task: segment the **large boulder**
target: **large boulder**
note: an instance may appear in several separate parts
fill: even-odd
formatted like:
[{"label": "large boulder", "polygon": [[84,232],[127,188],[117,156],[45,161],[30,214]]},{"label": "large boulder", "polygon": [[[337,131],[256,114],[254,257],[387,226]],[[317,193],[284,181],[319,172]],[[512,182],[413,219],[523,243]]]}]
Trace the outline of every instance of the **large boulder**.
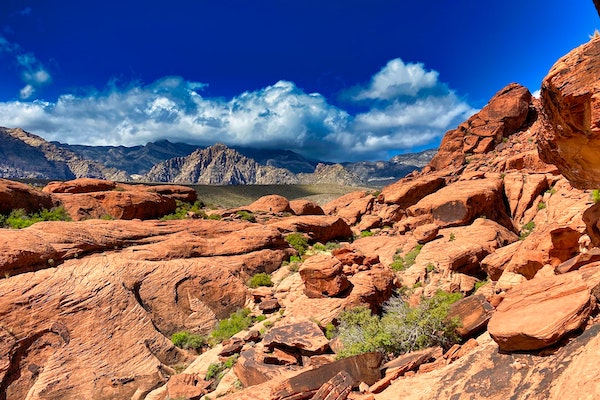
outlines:
[{"label": "large boulder", "polygon": [[3,179],[0,179],[0,214],[7,214],[16,209],[22,209],[29,213],[38,211],[44,208],[48,209],[52,208],[53,204],[52,198],[46,193],[40,191],[28,185],[21,183]]},{"label": "large boulder", "polygon": [[539,136],[538,146],[542,160],[556,165],[561,173],[566,177],[573,186],[582,189],[594,189],[600,187],[600,119],[600,38],[594,38],[587,43],[573,50],[556,62],[542,83],[541,96],[543,110],[548,125]]},{"label": "large boulder", "polygon": [[289,200],[283,196],[277,195],[268,195],[260,198],[255,201],[249,205],[244,207],[243,208],[249,211],[254,212],[265,212],[277,214],[278,213],[291,213],[292,211]]},{"label": "large boulder", "polygon": [[442,176],[438,176],[433,174],[426,174],[415,178],[404,178],[394,183],[383,188],[381,195],[386,203],[391,204],[396,204],[405,209],[415,204],[424,197],[438,190],[445,185],[445,180]]},{"label": "large boulder", "polygon": [[88,193],[113,190],[117,188],[117,184],[116,182],[93,178],[78,178],[78,179],[67,181],[54,181],[47,184],[43,189],[44,192],[49,193],[70,193],[74,194],[79,193]]},{"label": "large boulder", "polygon": [[303,263],[299,270],[300,275],[305,285],[305,293],[309,298],[334,297],[343,293],[351,285],[347,278],[343,273],[342,263],[336,258],[332,256],[324,254],[320,254],[309,258]]},{"label": "large boulder", "polygon": [[557,342],[567,334],[581,327],[588,318],[594,306],[594,302],[591,298],[590,289],[579,273],[575,271],[564,275],[537,278],[523,283],[511,289],[497,308],[488,325],[488,330],[493,339],[497,342],[500,349],[504,351],[523,351],[540,349],[551,345]]},{"label": "large boulder", "polygon": [[311,241],[325,243],[332,240],[339,239],[344,239],[352,237],[352,232],[348,224],[342,218],[335,216],[326,216],[313,215],[309,216],[296,216],[268,222],[268,225],[276,228],[285,233],[298,232],[306,233],[310,237]]},{"label": "large boulder", "polygon": [[508,228],[512,229],[512,223],[505,210],[503,195],[503,184],[501,178],[483,178],[485,179],[464,180],[448,185],[425,197],[415,204],[407,209],[407,214],[412,217],[419,217],[421,224],[433,222],[441,227],[468,225],[477,218],[482,216],[491,219]]}]

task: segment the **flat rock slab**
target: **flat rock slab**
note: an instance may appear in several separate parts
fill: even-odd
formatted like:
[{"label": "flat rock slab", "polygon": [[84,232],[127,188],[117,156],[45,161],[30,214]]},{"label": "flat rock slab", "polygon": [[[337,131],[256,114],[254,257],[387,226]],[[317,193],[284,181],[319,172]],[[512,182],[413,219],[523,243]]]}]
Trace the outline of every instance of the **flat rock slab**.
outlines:
[{"label": "flat rock slab", "polygon": [[306,321],[282,326],[273,328],[266,334],[263,340],[264,346],[270,348],[280,347],[296,349],[306,355],[319,354],[323,353],[328,346],[328,341],[317,324],[311,321]]},{"label": "flat rock slab", "polygon": [[448,314],[449,318],[459,318],[460,322],[460,327],[457,328],[457,332],[463,337],[468,337],[485,327],[494,312],[494,309],[490,303],[486,300],[485,296],[479,294],[467,297],[459,300],[451,305]]},{"label": "flat rock slab", "polygon": [[539,278],[524,282],[510,290],[488,323],[488,330],[493,339],[497,342],[501,350],[508,351],[535,350],[549,346],[557,342],[566,334],[579,328],[588,319],[593,305],[589,288],[579,273],[575,272],[562,275]]}]

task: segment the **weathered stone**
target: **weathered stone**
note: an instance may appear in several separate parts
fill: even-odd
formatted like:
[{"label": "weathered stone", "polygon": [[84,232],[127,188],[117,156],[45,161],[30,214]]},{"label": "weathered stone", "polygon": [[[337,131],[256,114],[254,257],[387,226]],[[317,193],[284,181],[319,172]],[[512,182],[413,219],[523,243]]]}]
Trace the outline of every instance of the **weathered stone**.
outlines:
[{"label": "weathered stone", "polygon": [[206,381],[200,376],[196,374],[178,374],[170,377],[167,386],[167,394],[170,399],[185,398],[191,400],[199,400],[203,395],[208,393],[208,389],[212,381]]},{"label": "weathered stone", "polygon": [[481,260],[481,268],[487,273],[491,280],[496,281],[500,278],[505,267],[519,249],[523,241],[518,241],[500,248],[489,254]]},{"label": "weathered stone", "polygon": [[35,189],[25,184],[4,179],[0,179],[0,214],[7,214],[16,209],[23,209],[26,213],[36,212],[44,208],[48,209],[52,208],[53,204],[52,198],[48,194]]},{"label": "weathered stone", "polygon": [[282,213],[291,213],[292,211],[289,201],[285,197],[278,195],[268,195],[260,198],[254,202],[247,206],[243,207],[245,209],[252,212],[257,212]]},{"label": "weathered stone", "polygon": [[513,83],[496,93],[486,106],[463,123],[456,129],[447,132],[442,140],[438,152],[430,162],[426,170],[438,171],[447,168],[457,168],[465,164],[465,153],[484,153],[489,151],[502,141],[502,137],[508,137],[514,133],[526,123],[532,98],[530,92],[523,86]]},{"label": "weathered stone", "polygon": [[387,369],[385,377],[372,385],[369,389],[369,393],[379,393],[389,386],[391,382],[409,371],[416,369],[422,364],[427,362],[433,358],[435,354],[441,355],[441,348],[437,347],[434,347],[408,353],[400,356],[383,365],[381,369]]},{"label": "weathered stone", "polygon": [[419,244],[424,244],[433,240],[436,238],[439,232],[439,226],[436,224],[426,224],[417,227],[413,232],[415,238]]},{"label": "weathered stone", "polygon": [[477,179],[479,180],[459,181],[445,187],[432,194],[425,197],[416,204],[407,209],[407,215],[414,217],[425,216],[427,222],[436,224],[441,227],[464,225],[469,224],[477,218],[484,216],[512,230],[512,223],[505,210],[502,192],[502,181],[498,179]]},{"label": "weathered stone", "polygon": [[280,305],[277,299],[268,299],[261,302],[258,307],[261,312],[265,313],[272,313],[280,309]]},{"label": "weathered stone", "polygon": [[596,247],[600,247],[600,203],[596,203],[587,209],[583,214],[583,219],[586,225],[586,231],[591,240],[592,245]]},{"label": "weathered stone", "polygon": [[328,381],[322,385],[312,398],[312,400],[345,400],[352,389],[354,381],[351,375],[347,371],[342,370]]},{"label": "weathered stone", "polygon": [[223,347],[219,353],[219,356],[228,357],[234,354],[239,353],[244,345],[244,341],[240,338],[234,337],[227,340],[222,343]]},{"label": "weathered stone", "polygon": [[562,274],[577,270],[578,269],[587,264],[594,263],[600,261],[600,248],[595,247],[584,253],[580,254],[572,258],[565,261],[555,268],[555,272]]},{"label": "weathered stone", "polygon": [[321,354],[328,348],[328,341],[317,324],[311,321],[305,321],[297,323],[279,326],[270,329],[265,335],[263,339],[263,346],[270,348],[281,347],[291,349],[295,349],[301,353],[306,355]]},{"label": "weathered stone", "polygon": [[573,50],[556,62],[542,83],[541,96],[542,106],[548,125],[539,136],[538,146],[542,160],[555,165],[574,187],[582,189],[592,189],[600,187],[600,124],[600,39],[594,38],[587,43]]},{"label": "weathered stone", "polygon": [[349,226],[342,218],[334,216],[304,216],[290,217],[273,221],[268,223],[269,225],[277,228],[281,231],[290,233],[295,232],[299,232],[306,233],[312,241],[324,243],[337,239],[344,239],[352,237],[352,232]]},{"label": "weathered stone", "polygon": [[306,371],[286,380],[272,391],[272,400],[280,400],[288,398],[293,395],[299,393],[311,393],[311,397],[322,386],[341,371],[344,371],[352,377],[352,386],[356,386],[360,382],[364,382],[370,385],[378,381],[381,377],[381,373],[379,369],[383,356],[379,353],[367,353],[356,356],[345,358],[312,370]]},{"label": "weathered stone", "polygon": [[292,354],[281,349],[277,348],[273,348],[272,352],[268,353],[264,353],[263,362],[267,364],[280,365],[298,365],[298,359]]},{"label": "weathered stone", "polygon": [[317,298],[325,296],[332,297],[342,294],[345,290],[349,288],[350,284],[347,278],[343,273],[342,264],[337,258],[326,254],[320,254],[309,258],[303,263],[299,270],[300,275],[305,285],[305,294],[309,297]]},{"label": "weathered stone", "polygon": [[508,351],[533,350],[543,348],[555,343],[568,333],[579,328],[587,319],[592,309],[593,304],[590,299],[590,290],[577,272],[567,274],[530,280],[519,285],[510,290],[488,323],[488,330],[493,339],[497,342],[501,350]]},{"label": "weathered stone", "polygon": [[300,369],[300,367],[292,365],[283,366],[264,363],[264,355],[262,352],[258,353],[254,347],[241,352],[239,357],[233,368],[235,373],[245,387],[248,387],[260,384],[277,378],[294,369]]},{"label": "weathered stone", "polygon": [[449,309],[448,318],[458,318],[460,322],[459,326],[456,330],[463,338],[471,336],[484,329],[492,315],[493,315],[494,309],[485,298],[483,295],[477,295],[479,294],[463,298],[452,304]]},{"label": "weathered stone", "polygon": [[445,185],[445,179],[439,176],[429,174],[414,178],[404,178],[386,187],[382,191],[382,195],[386,204],[396,204],[405,209],[415,204],[424,197],[437,191]]},{"label": "weathered stone", "polygon": [[322,208],[317,204],[311,201],[302,199],[295,200],[289,201],[290,207],[295,215],[323,215],[325,214]]}]

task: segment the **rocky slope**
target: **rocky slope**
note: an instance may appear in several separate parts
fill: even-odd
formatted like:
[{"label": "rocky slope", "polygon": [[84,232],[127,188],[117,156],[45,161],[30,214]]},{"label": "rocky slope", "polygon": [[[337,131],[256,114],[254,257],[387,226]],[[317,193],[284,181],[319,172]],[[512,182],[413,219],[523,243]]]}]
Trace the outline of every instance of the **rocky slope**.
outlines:
[{"label": "rocky slope", "polygon": [[[175,197],[194,201],[184,189],[157,189],[155,200],[133,204],[148,188],[85,180],[49,185],[42,194],[16,182],[0,181],[0,197],[37,207],[43,202],[65,205],[76,222],[41,222],[21,230],[0,229],[0,266],[5,278],[0,281],[0,399],[33,399],[117,398],[160,400],[177,398],[272,399],[508,399],[591,399],[600,397],[598,374],[600,274],[600,205],[577,183],[588,179],[587,170],[570,168],[585,152],[560,151],[549,165],[539,157],[550,149],[572,149],[571,142],[598,140],[600,118],[593,110],[598,91],[594,79],[586,87],[571,87],[600,70],[598,37],[559,61],[542,85],[541,100],[534,99],[526,88],[514,83],[500,90],[480,112],[446,135],[439,151],[426,168],[384,188],[379,194],[357,191],[320,206],[270,195],[239,209],[204,210],[207,218],[194,211],[180,221],[157,221],[152,213],[118,213],[114,210],[160,210]],[[441,290],[463,294],[463,298],[450,307],[450,317],[460,320],[458,345],[422,349],[392,358],[375,351],[336,361],[342,343],[325,338],[323,330],[345,310],[363,304],[376,313],[397,288],[409,304],[417,305]],[[200,354],[173,346],[169,335],[180,330],[206,334],[237,308],[244,307],[267,319]],[[298,252],[289,243],[289,233],[302,234],[313,247],[298,261],[283,263]],[[245,283],[258,271],[270,274],[274,286],[251,289]],[[215,365],[226,368],[219,382],[210,377]],[[115,220],[92,219],[110,209]],[[391,269],[400,257],[406,261],[411,252],[413,262]],[[569,134],[557,133],[564,123],[569,120]],[[584,159],[595,169],[597,159]],[[333,250],[324,243],[338,242]]]},{"label": "rocky slope", "polygon": [[48,142],[37,136],[19,129],[12,129],[0,127],[0,153],[2,160],[0,164],[0,177],[16,179],[72,179],[80,177],[90,177],[124,181],[129,179],[128,174],[122,170],[107,167],[100,163],[83,158],[70,151]]}]

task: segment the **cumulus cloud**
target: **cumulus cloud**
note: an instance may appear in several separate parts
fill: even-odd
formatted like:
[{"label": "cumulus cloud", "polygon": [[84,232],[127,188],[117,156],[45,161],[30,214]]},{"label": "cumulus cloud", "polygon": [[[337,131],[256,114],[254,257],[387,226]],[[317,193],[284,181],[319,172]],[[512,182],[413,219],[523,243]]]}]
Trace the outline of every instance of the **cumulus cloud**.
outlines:
[{"label": "cumulus cloud", "polygon": [[51,83],[52,79],[50,74],[41,62],[31,53],[25,51],[20,45],[8,41],[7,39],[0,35],[0,55],[3,53],[11,57],[13,57],[19,71],[21,79],[25,85],[20,91],[20,98],[24,100],[30,98],[35,94],[36,90],[45,85]]},{"label": "cumulus cloud", "polygon": [[[258,90],[245,92],[230,99],[203,97],[204,83],[191,82],[177,76],[166,77],[147,85],[134,83],[122,88],[111,82],[104,90],[81,95],[64,94],[54,102],[0,102],[0,115],[5,116],[2,125],[23,128],[44,138],[74,144],[105,145],[136,145],[160,139],[186,142],[205,146],[220,142],[230,145],[289,149],[313,158],[331,161],[350,161],[364,159],[388,159],[399,152],[425,146],[434,147],[446,130],[452,128],[476,111],[439,81],[437,72],[425,70],[421,64],[405,64],[398,59],[391,61],[364,86],[354,88],[355,98],[367,111],[354,114],[331,104],[319,93],[307,93],[290,81],[281,81]],[[51,78],[34,69],[28,77],[31,90]],[[26,85],[23,89],[23,96],[31,96]]]}]

